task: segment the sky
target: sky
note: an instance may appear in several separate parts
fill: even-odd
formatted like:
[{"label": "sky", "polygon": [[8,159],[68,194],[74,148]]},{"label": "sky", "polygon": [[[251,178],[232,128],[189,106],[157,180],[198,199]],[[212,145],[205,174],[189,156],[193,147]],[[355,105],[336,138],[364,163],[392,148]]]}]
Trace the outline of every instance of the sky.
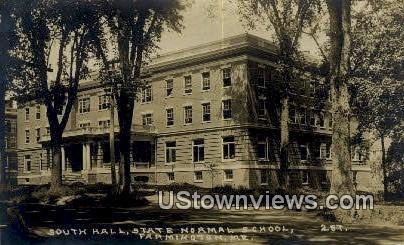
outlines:
[{"label": "sky", "polygon": [[[272,33],[263,26],[258,26],[256,30],[250,30],[242,24],[237,13],[237,7],[235,3],[227,0],[194,0],[192,6],[186,9],[183,14],[184,18],[183,22],[184,28],[180,34],[178,33],[165,31],[162,35],[161,41],[159,45],[160,49],[157,53],[161,54],[201,44],[244,33],[249,33],[267,39],[272,40]],[[318,56],[318,52],[315,43],[310,37],[303,35],[301,41],[301,47],[303,51],[307,51],[314,56]],[[212,8],[213,5],[213,16],[208,14],[208,9]]]}]

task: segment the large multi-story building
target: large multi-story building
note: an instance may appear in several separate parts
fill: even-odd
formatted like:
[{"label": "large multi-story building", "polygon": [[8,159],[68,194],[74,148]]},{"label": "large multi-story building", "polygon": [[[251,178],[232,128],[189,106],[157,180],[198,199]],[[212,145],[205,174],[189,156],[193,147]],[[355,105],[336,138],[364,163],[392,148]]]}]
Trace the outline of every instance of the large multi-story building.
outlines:
[{"label": "large multi-story building", "polygon": [[[244,34],[159,56],[148,66],[148,85],[141,92],[135,105],[131,150],[131,171],[134,179],[141,179],[153,184],[168,184],[176,182],[184,182],[206,187],[222,185],[245,186],[251,188],[276,185],[276,172],[279,167],[279,127],[273,118],[275,112],[270,92],[275,86],[274,77],[276,65],[275,47],[271,42],[248,34]],[[108,97],[98,81],[81,82],[77,101],[71,113],[69,121],[63,136],[63,173],[65,181],[80,181],[88,183],[110,182],[110,158],[108,137],[110,118]],[[326,105],[317,106],[314,97],[317,82],[307,80],[303,90],[294,91],[299,98],[306,97],[305,101],[313,100],[306,105],[292,98],[290,110],[290,136],[291,145],[289,155],[292,181],[299,185],[328,186],[331,167],[331,134],[332,118]],[[43,106],[32,104],[18,109],[19,184],[37,184],[49,182],[51,154],[49,147],[49,130]],[[353,168],[355,181],[365,187],[368,183],[370,167],[361,158],[360,151],[355,151]]]},{"label": "large multi-story building", "polygon": [[17,158],[17,107],[15,101],[7,99],[5,104],[6,106],[5,131],[6,161],[6,175],[9,185],[15,185],[17,181],[17,171],[18,167]]}]

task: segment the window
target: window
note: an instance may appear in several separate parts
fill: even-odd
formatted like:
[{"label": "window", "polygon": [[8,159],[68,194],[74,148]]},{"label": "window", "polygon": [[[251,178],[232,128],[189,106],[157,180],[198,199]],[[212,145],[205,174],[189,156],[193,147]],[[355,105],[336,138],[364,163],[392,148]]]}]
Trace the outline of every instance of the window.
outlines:
[{"label": "window", "polygon": [[211,112],[210,103],[203,103],[202,105],[203,113],[202,111],[203,115],[203,122],[207,122],[211,121]]},{"label": "window", "polygon": [[40,131],[41,131],[40,128],[36,128],[36,141],[39,142],[41,138]]},{"label": "window", "polygon": [[25,131],[25,142],[26,144],[30,143],[30,132],[27,128]]},{"label": "window", "polygon": [[189,124],[192,123],[192,106],[185,106],[184,109],[184,120],[185,124]]},{"label": "window", "polygon": [[265,119],[266,114],[267,116],[266,103],[266,99],[264,98],[262,98],[258,100],[258,111],[257,109],[258,116],[261,120],[263,118]]},{"label": "window", "polygon": [[142,103],[149,102],[153,101],[152,100],[152,89],[151,85],[149,85],[145,87],[142,91]]},{"label": "window", "polygon": [[309,153],[307,145],[300,145],[299,149],[300,151],[301,162],[302,161],[307,161],[308,159]]},{"label": "window", "polygon": [[153,124],[152,115],[151,113],[146,113],[148,114],[142,114],[142,125],[145,126],[151,125]]},{"label": "window", "polygon": [[46,135],[48,135],[49,137],[50,133],[50,127],[49,126],[45,128],[46,130]]},{"label": "window", "polygon": [[174,125],[174,113],[173,108],[168,108],[170,109],[166,109],[166,121],[167,119],[166,124],[167,126],[171,126]]},{"label": "window", "polygon": [[234,159],[235,157],[235,143],[234,136],[226,136],[228,137],[223,137],[223,159]]},{"label": "window", "polygon": [[166,96],[170,96],[173,95],[173,81],[171,78],[170,80],[166,80]]},{"label": "window", "polygon": [[99,102],[98,106],[100,111],[103,110],[107,110],[109,107],[110,101],[110,97],[107,95],[102,95],[98,97],[99,101]]},{"label": "window", "polygon": [[29,121],[30,112],[30,108],[28,107],[26,108],[25,109],[25,121]]},{"label": "window", "polygon": [[150,141],[133,141],[132,144],[132,149],[133,161],[136,163],[152,163],[152,157],[154,149],[153,150],[154,146],[153,146]]},{"label": "window", "polygon": [[361,148],[357,146],[357,147],[354,148],[353,153],[353,159],[351,160],[356,161],[361,161],[363,160],[363,156]]},{"label": "window", "polygon": [[222,101],[223,111],[223,118],[226,119],[230,119],[231,117],[231,101],[229,98],[228,100],[224,100]]},{"label": "window", "polygon": [[227,181],[232,181],[233,179],[233,170],[224,170],[224,179]]},{"label": "window", "polygon": [[174,172],[169,172],[171,173],[167,173],[168,179],[170,181],[175,181],[175,177]]},{"label": "window", "polygon": [[82,98],[78,100],[79,104],[79,113],[86,113],[90,112],[90,98]]},{"label": "window", "polygon": [[291,123],[296,124],[298,123],[298,116],[296,110],[297,109],[293,106],[290,106],[289,111],[289,119]]},{"label": "window", "polygon": [[263,169],[263,171],[262,169],[260,173],[261,181],[261,185],[267,185],[269,182],[269,171],[267,169]]},{"label": "window", "polygon": [[307,124],[307,120],[306,109],[304,108],[300,108],[299,111],[299,118],[300,124],[305,125]]},{"label": "window", "polygon": [[202,139],[198,139],[193,141],[193,162],[197,163],[199,162],[203,162],[204,160],[204,140]]},{"label": "window", "polygon": [[204,181],[203,180],[203,176],[202,171],[195,171],[194,174],[194,180],[200,182]]},{"label": "window", "polygon": [[26,172],[30,172],[31,170],[31,156],[29,155],[25,155],[24,158],[24,171]]},{"label": "window", "polygon": [[264,88],[266,87],[265,74],[265,69],[262,67],[258,67],[257,72],[257,79],[256,77],[257,81],[256,82],[259,88],[260,87]]},{"label": "window", "polygon": [[231,70],[230,68],[226,68],[222,70],[223,82],[223,87],[226,87],[231,86]]},{"label": "window", "polygon": [[102,128],[108,128],[110,125],[110,119],[106,120],[102,120],[98,121],[98,126]]},{"label": "window", "polygon": [[202,90],[209,90],[210,88],[210,74],[209,72],[205,72],[203,73],[202,74]]},{"label": "window", "polygon": [[320,159],[331,159],[331,143],[322,143],[320,146]]},{"label": "window", "polygon": [[259,138],[257,144],[257,157],[262,160],[268,160],[269,158],[269,145],[268,138]]},{"label": "window", "polygon": [[189,76],[185,76],[184,79],[184,93],[187,94],[193,93],[192,92],[192,78],[189,74]]},{"label": "window", "polygon": [[88,128],[92,125],[91,124],[90,122],[81,122],[83,123],[79,123],[78,126],[80,128]]},{"label": "window", "polygon": [[166,163],[172,163],[176,161],[176,142],[166,142]]},{"label": "window", "polygon": [[324,118],[324,114],[323,113],[319,113],[318,116],[318,121],[317,125],[321,128],[324,128],[325,126]]},{"label": "window", "polygon": [[37,121],[38,120],[41,118],[41,108],[38,104],[36,107],[36,117],[35,115]]},{"label": "window", "polygon": [[303,170],[302,173],[302,185],[308,185],[309,183],[309,174],[307,170]]},{"label": "window", "polygon": [[310,113],[310,120],[309,118],[310,122],[309,121],[310,125],[311,126],[315,127],[316,125],[316,119],[315,114],[312,110]]}]

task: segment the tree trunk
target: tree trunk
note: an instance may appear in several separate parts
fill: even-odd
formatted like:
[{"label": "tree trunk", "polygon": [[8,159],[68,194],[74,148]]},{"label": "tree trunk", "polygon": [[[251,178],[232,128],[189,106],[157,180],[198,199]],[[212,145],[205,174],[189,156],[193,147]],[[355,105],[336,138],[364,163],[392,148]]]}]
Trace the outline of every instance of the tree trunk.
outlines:
[{"label": "tree trunk", "polygon": [[381,138],[381,144],[382,158],[382,162],[383,180],[383,186],[384,186],[383,190],[384,190],[383,194],[384,200],[387,200],[388,196],[388,186],[387,171],[386,160],[385,143],[385,139],[384,135],[381,135],[380,140]]},{"label": "tree trunk", "polygon": [[[0,87],[0,140],[0,192],[1,192],[7,189],[7,185],[6,164],[6,157],[5,142],[6,138],[5,125],[5,87],[4,85],[6,81],[5,80],[5,75],[1,74]],[[4,71],[0,71],[2,74],[3,72]]]},{"label": "tree trunk", "polygon": [[333,121],[332,147],[333,157],[332,164],[333,168],[332,173],[331,187],[330,192],[336,194],[353,194],[353,187],[351,173],[350,131],[350,96],[347,83],[350,67],[351,37],[350,26],[351,18],[350,14],[351,8],[351,4],[350,0],[327,0],[327,5],[330,18],[330,71],[329,76],[331,88],[332,109]]},{"label": "tree trunk", "polygon": [[57,139],[59,140],[53,140],[52,147],[53,159],[51,173],[52,171],[51,180],[51,190],[54,191],[58,191],[62,185],[62,162],[61,143],[61,139]]},{"label": "tree trunk", "polygon": [[134,105],[134,99],[131,95],[131,92],[125,89],[121,91],[118,109],[119,124],[120,128],[119,137],[120,162],[120,172],[119,189],[119,193],[124,195],[129,193],[131,188],[130,161],[130,144],[132,124]]},{"label": "tree trunk", "polygon": [[116,171],[115,166],[116,162],[115,155],[115,125],[114,118],[115,118],[114,114],[115,107],[114,96],[111,96],[110,103],[110,149],[111,169],[111,182],[113,186],[116,186],[117,183],[116,178]]},{"label": "tree trunk", "polygon": [[280,188],[284,190],[286,190],[288,186],[288,159],[289,137],[289,100],[287,96],[285,96],[281,101],[281,106],[280,129],[280,163],[279,180]]}]

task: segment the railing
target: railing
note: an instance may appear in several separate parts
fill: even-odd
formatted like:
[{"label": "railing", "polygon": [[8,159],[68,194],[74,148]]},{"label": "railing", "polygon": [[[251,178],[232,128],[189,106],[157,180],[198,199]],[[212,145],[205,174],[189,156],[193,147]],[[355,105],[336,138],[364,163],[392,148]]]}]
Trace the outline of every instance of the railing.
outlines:
[{"label": "railing", "polygon": [[[88,135],[99,135],[108,134],[110,131],[109,127],[106,127],[101,126],[97,127],[86,127],[67,130],[62,134],[64,138],[77,136]],[[132,131],[136,133],[154,133],[155,131],[155,127],[151,125],[132,125]],[[49,141],[50,139],[50,135],[45,133],[42,137],[41,141]],[[115,126],[114,130],[116,133],[119,132],[119,126]]]}]

